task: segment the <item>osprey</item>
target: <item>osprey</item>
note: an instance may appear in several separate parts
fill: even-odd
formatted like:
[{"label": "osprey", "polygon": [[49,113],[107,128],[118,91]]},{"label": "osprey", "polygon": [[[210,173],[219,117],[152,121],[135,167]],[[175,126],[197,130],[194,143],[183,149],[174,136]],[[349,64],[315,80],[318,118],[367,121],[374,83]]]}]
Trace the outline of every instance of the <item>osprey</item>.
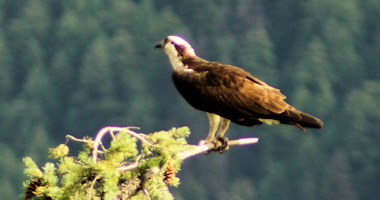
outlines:
[{"label": "osprey", "polygon": [[231,121],[239,125],[250,126],[258,125],[263,123],[270,124],[286,124],[293,125],[303,130],[308,127],[313,128],[320,128],[323,124],[321,120],[308,114],[301,112],[284,101],[286,97],[279,90],[268,85],[264,82],[253,76],[248,72],[238,67],[218,62],[211,62],[201,58],[196,55],[194,50],[188,42],[178,36],[170,35],[162,41],[156,44],[155,48],[160,48],[164,50],[168,56],[174,70],[172,76],[172,78],[177,89],[187,102],[195,108],[206,112],[210,123],[210,129],[207,137],[204,142],[208,143],[211,142],[216,146],[214,150],[221,151],[227,147],[227,139],[224,135]]}]

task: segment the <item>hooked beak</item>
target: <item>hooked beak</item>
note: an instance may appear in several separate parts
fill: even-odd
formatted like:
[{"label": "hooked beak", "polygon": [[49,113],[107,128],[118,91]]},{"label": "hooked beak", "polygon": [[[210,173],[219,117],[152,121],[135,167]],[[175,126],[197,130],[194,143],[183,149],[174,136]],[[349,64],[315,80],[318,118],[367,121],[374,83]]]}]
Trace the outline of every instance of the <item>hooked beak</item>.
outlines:
[{"label": "hooked beak", "polygon": [[159,48],[163,48],[164,46],[164,40],[159,42],[155,45],[155,49]]}]

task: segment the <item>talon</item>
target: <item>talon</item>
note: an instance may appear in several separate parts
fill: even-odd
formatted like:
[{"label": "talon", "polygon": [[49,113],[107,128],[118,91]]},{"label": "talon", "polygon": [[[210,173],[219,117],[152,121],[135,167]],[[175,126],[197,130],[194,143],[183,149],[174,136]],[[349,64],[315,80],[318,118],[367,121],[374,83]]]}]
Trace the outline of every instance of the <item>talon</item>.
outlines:
[{"label": "talon", "polygon": [[222,143],[221,147],[226,148],[228,147],[228,138],[226,137],[217,137],[217,140],[221,142]]},{"label": "talon", "polygon": [[229,149],[228,142],[228,138],[226,137],[217,137],[216,139],[222,144],[216,148],[216,151],[221,154],[222,154]]},{"label": "talon", "polygon": [[213,151],[217,152],[221,154],[228,150],[229,149],[228,142],[228,138],[226,137],[216,137],[218,138],[214,138],[207,140],[208,139],[199,141],[199,145],[203,145],[207,143],[211,143],[214,144],[214,148],[211,149],[205,152],[204,154],[207,155],[211,153]]}]

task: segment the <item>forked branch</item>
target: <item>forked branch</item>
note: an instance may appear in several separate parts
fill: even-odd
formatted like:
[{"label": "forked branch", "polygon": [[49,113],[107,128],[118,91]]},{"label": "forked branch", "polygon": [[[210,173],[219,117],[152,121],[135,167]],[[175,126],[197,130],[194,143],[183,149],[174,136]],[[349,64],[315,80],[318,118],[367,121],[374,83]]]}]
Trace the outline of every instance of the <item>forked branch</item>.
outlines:
[{"label": "forked branch", "polygon": [[[102,145],[101,141],[104,136],[108,133],[114,138],[114,132],[124,131],[134,137],[138,139],[143,143],[147,144],[151,146],[155,146],[151,142],[144,138],[141,134],[134,132],[129,129],[131,127],[105,127],[99,131],[95,139],[92,143],[92,159],[95,164],[98,158],[98,154],[100,150],[98,149],[100,145]],[[209,143],[198,145],[193,145],[193,148],[182,151],[177,154],[177,158],[183,160],[196,155],[204,153],[213,149],[215,144]],[[230,140],[228,143],[229,146],[236,146],[254,144],[258,142],[259,138],[240,138],[242,139]],[[118,170],[123,171],[129,171],[134,170],[138,168],[139,160],[141,159],[136,159],[135,163],[119,167]],[[88,142],[88,140],[84,140],[78,139],[72,136],[68,136],[68,140],[69,139],[81,142]]]},{"label": "forked branch", "polygon": [[135,127],[124,127],[126,128],[120,127],[105,127],[99,131],[92,145],[93,146],[92,155],[92,159],[95,164],[97,161],[98,147],[101,143],[101,140],[103,137],[107,132],[110,133],[111,137],[114,138],[114,136],[113,132],[119,132],[124,130],[129,134],[138,139],[144,143],[150,145],[152,145],[149,141],[142,137],[141,135],[130,130],[130,128],[137,128]]}]

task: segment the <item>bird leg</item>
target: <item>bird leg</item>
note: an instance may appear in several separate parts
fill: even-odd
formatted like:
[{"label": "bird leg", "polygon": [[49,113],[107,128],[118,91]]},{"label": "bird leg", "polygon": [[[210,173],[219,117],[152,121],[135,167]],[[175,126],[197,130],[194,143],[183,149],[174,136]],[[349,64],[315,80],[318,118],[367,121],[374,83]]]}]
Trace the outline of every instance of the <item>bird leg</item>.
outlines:
[{"label": "bird leg", "polygon": [[[223,118],[218,115],[211,113],[207,113],[208,119],[209,117],[210,129],[208,135],[206,139],[201,141],[200,144],[210,143],[214,143],[214,148],[210,151],[216,151],[220,153],[222,153],[226,150],[228,150],[228,140],[224,135],[229,126],[230,122],[230,120]],[[217,137],[215,137],[215,134],[218,130]]]},{"label": "bird leg", "polygon": [[226,137],[224,137],[224,135],[228,128],[229,128],[230,120],[225,118],[221,118],[221,121],[220,126],[218,132],[216,136],[216,139],[222,143],[221,147],[223,151],[224,150],[228,150],[228,138]]},{"label": "bird leg", "polygon": [[212,113],[208,113],[207,111],[207,115],[209,120],[210,125],[210,129],[208,135],[205,140],[202,140],[201,142],[202,144],[207,143],[214,143],[214,145],[217,141],[215,137],[215,134],[218,129],[220,124],[221,118],[220,116]]}]

